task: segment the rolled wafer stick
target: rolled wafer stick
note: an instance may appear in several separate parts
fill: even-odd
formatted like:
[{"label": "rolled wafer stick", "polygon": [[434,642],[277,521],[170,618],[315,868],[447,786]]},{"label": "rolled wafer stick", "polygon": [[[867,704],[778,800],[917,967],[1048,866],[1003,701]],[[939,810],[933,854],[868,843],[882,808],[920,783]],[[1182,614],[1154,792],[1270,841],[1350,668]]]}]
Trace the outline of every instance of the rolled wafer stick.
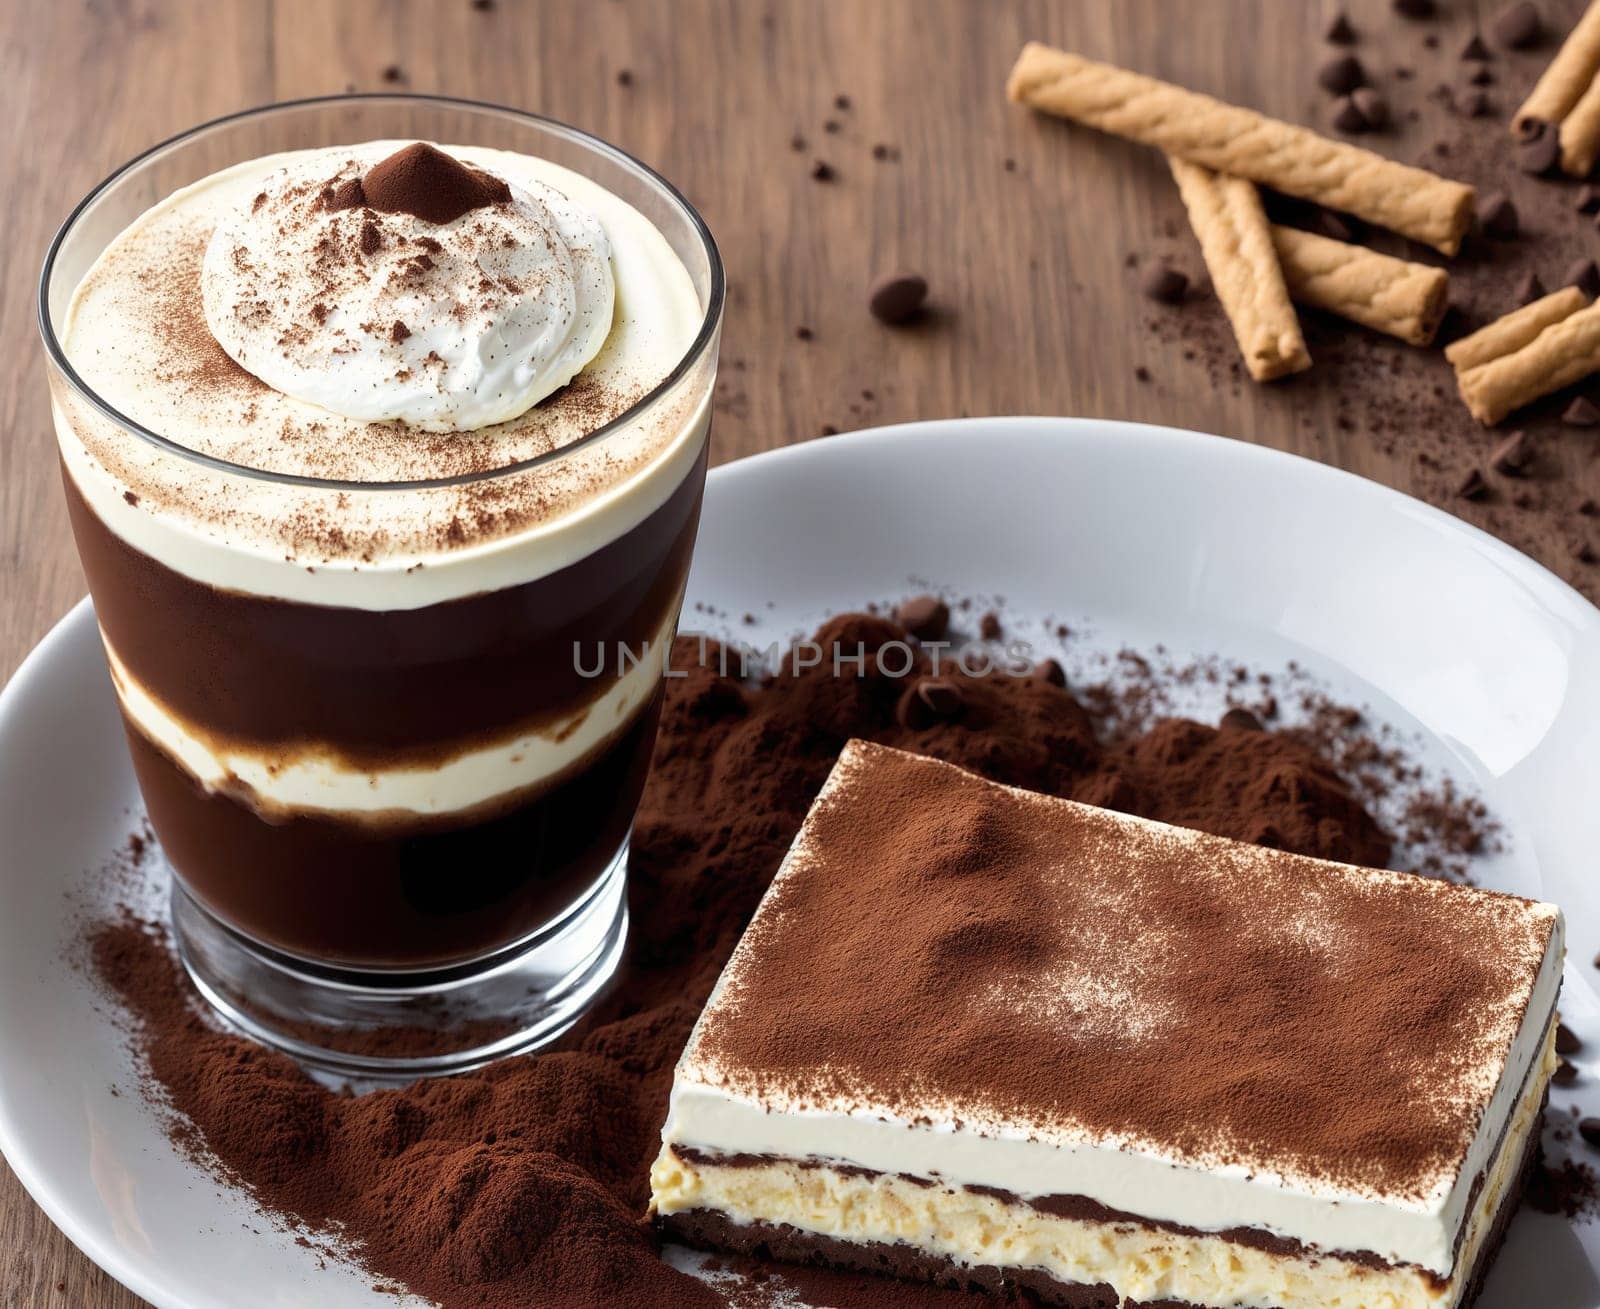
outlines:
[{"label": "rolled wafer stick", "polygon": [[1531,92],[1512,118],[1511,129],[1514,136],[1526,132],[1532,122],[1560,123],[1566,118],[1600,71],[1600,0],[1592,0]]},{"label": "rolled wafer stick", "polygon": [[1352,214],[1454,255],[1473,218],[1473,188],[1296,126],[1154,79],[1034,42],[1024,47],[1007,81],[1009,99],[1162,149],[1175,156]]},{"label": "rolled wafer stick", "polygon": [[1459,375],[1515,352],[1530,344],[1547,328],[1568,318],[1586,306],[1588,299],[1579,288],[1570,286],[1549,294],[1497,319],[1475,332],[1454,342],[1445,349],[1445,355]]},{"label": "rolled wafer stick", "polygon": [[1458,388],[1471,413],[1484,425],[1493,426],[1512,412],[1546,395],[1572,384],[1600,370],[1600,304],[1591,304],[1546,328],[1529,343],[1511,353],[1458,374]]},{"label": "rolled wafer stick", "polygon": [[1595,77],[1561,122],[1558,135],[1561,169],[1570,176],[1587,177],[1600,154],[1600,71]]},{"label": "rolled wafer stick", "polygon": [[1174,158],[1168,160],[1200,246],[1217,295],[1227,315],[1252,378],[1265,382],[1310,367],[1311,361],[1275,254],[1270,228],[1255,185],[1242,179],[1218,175],[1196,164]]},{"label": "rolled wafer stick", "polygon": [[1448,276],[1444,269],[1392,257],[1355,245],[1292,228],[1273,225],[1271,233],[1284,280],[1292,299],[1420,346],[1430,344],[1447,308]]}]

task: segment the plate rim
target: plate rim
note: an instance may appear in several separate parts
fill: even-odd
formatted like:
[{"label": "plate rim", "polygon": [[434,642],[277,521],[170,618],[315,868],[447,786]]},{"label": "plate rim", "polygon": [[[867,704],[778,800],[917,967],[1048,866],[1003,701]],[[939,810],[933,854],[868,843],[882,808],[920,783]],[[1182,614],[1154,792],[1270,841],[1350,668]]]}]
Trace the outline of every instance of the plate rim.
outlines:
[{"label": "plate rim", "polygon": [[[1337,486],[1341,495],[1360,496],[1412,518],[1490,561],[1534,597],[1551,620],[1600,633],[1600,608],[1531,556],[1484,530],[1414,496],[1367,477],[1312,458],[1237,438],[1167,425],[1099,418],[1044,415],[1003,415],[906,421],[796,442],[735,459],[710,469],[707,481],[735,487],[751,472],[790,462],[839,459],[872,448],[919,439],[942,442],[969,439],[978,431],[1035,441],[1115,442],[1156,451],[1165,448],[1208,449],[1218,458],[1270,470],[1272,475]],[[91,1222],[82,1222],[52,1187],[43,1161],[24,1139],[12,1102],[15,1096],[8,1059],[0,1058],[0,1152],[33,1202],[71,1243],[116,1282],[161,1309],[193,1309],[183,1289],[155,1282],[124,1257],[121,1247]],[[77,629],[92,623],[92,602],[86,595],[68,609],[27,654],[0,691],[0,746],[4,743],[20,705],[32,695],[61,648],[83,638]]]},{"label": "plate rim", "polygon": [[757,463],[782,463],[831,446],[865,446],[912,438],[958,439],[968,428],[1002,429],[1044,440],[1067,438],[1085,441],[1104,434],[1124,444],[1144,443],[1149,446],[1215,447],[1226,452],[1226,457],[1277,469],[1289,476],[1315,481],[1325,478],[1349,492],[1401,510],[1445,534],[1457,533],[1478,552],[1536,591],[1544,591],[1584,616],[1586,626],[1600,623],[1600,607],[1538,560],[1486,530],[1420,498],[1382,482],[1311,457],[1235,437],[1169,425],[1117,419],[1060,415],[1009,414],[1005,415],[910,420],[810,438],[741,457],[710,469],[707,477],[736,481]]}]

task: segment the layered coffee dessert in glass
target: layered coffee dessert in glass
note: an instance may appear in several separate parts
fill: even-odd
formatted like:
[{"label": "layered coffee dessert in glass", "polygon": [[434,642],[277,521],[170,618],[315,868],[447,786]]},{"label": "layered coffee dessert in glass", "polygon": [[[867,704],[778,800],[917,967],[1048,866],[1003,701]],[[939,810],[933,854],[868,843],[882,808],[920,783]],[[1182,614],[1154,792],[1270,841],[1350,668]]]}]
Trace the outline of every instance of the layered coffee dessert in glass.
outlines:
[{"label": "layered coffee dessert in glass", "polygon": [[670,184],[615,149],[562,125],[506,110],[418,96],[339,97],[257,110],[197,129],[132,162],[95,189],[62,228],[45,263],[41,308],[66,498],[150,824],[171,867],[173,933],[194,981],[231,1022],[318,1067],[359,1077],[456,1070],[542,1043],[570,1025],[610,977],[625,942],[627,837],[653,747],[666,653],[675,630],[699,517],[724,282],[706,226]]}]

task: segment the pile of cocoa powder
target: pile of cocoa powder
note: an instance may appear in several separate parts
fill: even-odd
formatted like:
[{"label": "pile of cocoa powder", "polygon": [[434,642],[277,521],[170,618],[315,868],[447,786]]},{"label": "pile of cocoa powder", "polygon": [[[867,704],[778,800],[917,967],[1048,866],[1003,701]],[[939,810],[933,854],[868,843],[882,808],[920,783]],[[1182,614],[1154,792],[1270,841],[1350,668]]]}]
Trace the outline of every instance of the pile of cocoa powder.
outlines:
[{"label": "pile of cocoa powder", "polygon": [[[93,966],[127,1011],[149,1098],[161,1107],[175,1141],[319,1249],[360,1264],[382,1289],[410,1291],[448,1306],[647,1304],[666,1308],[725,1303],[725,1293],[664,1263],[643,1215],[674,1063],[696,1015],[844,742],[860,736],[947,759],[997,780],[1314,855],[1384,865],[1391,840],[1306,736],[1264,729],[1236,713],[1220,728],[1172,718],[1113,734],[1062,685],[1058,668],[970,677],[946,661],[937,717],[904,709],[916,683],[852,663],[781,669],[754,685],[718,668],[717,650],[680,640],[672,663],[688,675],[668,682],[658,750],[633,839],[630,954],[615,990],[551,1053],[503,1061],[478,1073],[361,1095],[330,1093],[285,1058],[216,1028],[195,999],[161,929],[130,914],[90,930]],[[744,1305],[779,1287],[829,1305],[933,1304],[956,1294],[813,1270],[764,1270],[720,1262],[752,1274],[733,1288]],[[817,635],[818,645],[874,649],[907,633],[888,619],[859,613],[830,620]]]}]

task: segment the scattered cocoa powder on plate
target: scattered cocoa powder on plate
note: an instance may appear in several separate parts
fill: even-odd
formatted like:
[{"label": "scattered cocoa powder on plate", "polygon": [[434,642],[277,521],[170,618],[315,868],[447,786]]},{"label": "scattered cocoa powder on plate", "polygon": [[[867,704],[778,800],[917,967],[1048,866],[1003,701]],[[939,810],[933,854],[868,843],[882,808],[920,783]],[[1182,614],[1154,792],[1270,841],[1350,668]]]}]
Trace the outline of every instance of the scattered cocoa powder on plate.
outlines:
[{"label": "scattered cocoa powder on plate", "polygon": [[[959,715],[905,726],[894,713],[909,679],[889,676],[871,656],[834,677],[831,659],[799,671],[785,665],[755,686],[718,667],[719,647],[680,639],[672,663],[687,676],[668,680],[660,737],[632,845],[630,952],[616,986],[584,1022],[548,1054],[504,1060],[477,1073],[356,1096],[326,1091],[284,1057],[217,1028],[187,983],[162,927],[128,914],[90,930],[93,969],[125,1008],[150,1098],[178,1144],[321,1250],[355,1262],[384,1287],[401,1287],[451,1308],[640,1303],[667,1308],[724,1303],[719,1291],[663,1262],[642,1216],[675,1061],[700,1008],[844,742],[858,736],[944,758],[997,780],[1320,856],[1383,865],[1391,840],[1308,737],[1256,728],[1236,714],[1225,728],[1163,719],[1112,734],[1056,679],[1041,674],[972,676],[947,661],[940,674],[960,687]],[[738,1304],[757,1303],[765,1281],[829,1305],[936,1304],[955,1294],[809,1270],[775,1270],[741,1281]],[[850,654],[909,639],[886,617],[848,613],[825,624],[815,639]],[[920,653],[911,680],[932,671]]]},{"label": "scattered cocoa powder on plate", "polygon": [[1500,825],[1477,796],[1456,786],[1449,778],[1432,778],[1415,760],[1413,750],[1396,729],[1365,711],[1333,697],[1297,663],[1272,673],[1213,656],[1181,659],[1159,646],[1147,653],[1126,648],[1100,657],[1096,676],[1077,690],[1103,735],[1116,743],[1161,734],[1161,720],[1173,718],[1182,699],[1200,687],[1264,723],[1276,723],[1292,711],[1293,721],[1277,727],[1280,734],[1305,746],[1337,775],[1368,813],[1380,816],[1397,844],[1398,867],[1459,881],[1471,881],[1472,862],[1480,855],[1499,853],[1504,845]]}]

